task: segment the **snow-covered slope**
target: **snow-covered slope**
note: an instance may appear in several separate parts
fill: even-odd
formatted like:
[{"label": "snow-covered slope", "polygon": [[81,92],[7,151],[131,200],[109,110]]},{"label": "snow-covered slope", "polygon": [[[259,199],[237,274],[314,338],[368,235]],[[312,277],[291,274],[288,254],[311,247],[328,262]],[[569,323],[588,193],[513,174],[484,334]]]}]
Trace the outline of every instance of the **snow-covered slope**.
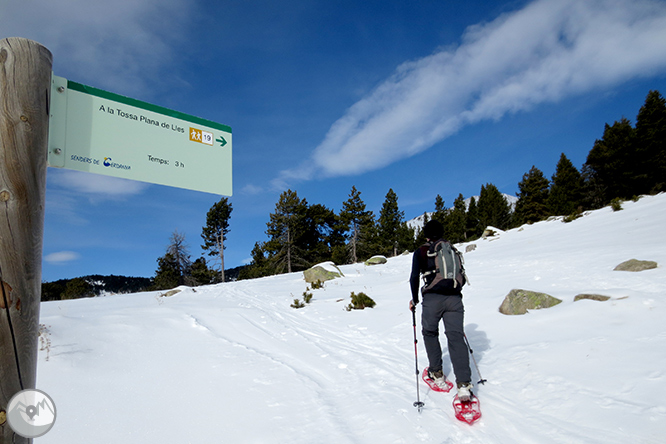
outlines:
[{"label": "snow-covered slope", "polygon": [[[465,288],[466,330],[483,377],[489,382],[477,388],[484,417],[473,427],[454,420],[450,394],[434,393],[421,383],[420,395],[426,406],[420,414],[414,407],[416,388],[412,318],[408,309],[410,256],[391,258],[387,264],[369,267],[359,264],[340,267],[346,276],[315,290],[312,302],[301,310],[289,307],[307,289],[301,273],[189,289],[167,298],[150,293],[42,303],[41,322],[48,327],[50,345],[39,353],[38,386],[54,398],[58,414],[54,428],[37,442],[44,443],[456,443],[662,443],[666,432],[666,232],[666,194],[625,203],[623,211],[599,210],[568,224],[557,221],[543,222],[506,232],[496,238],[476,242],[477,250],[464,254],[471,285]],[[497,311],[504,297],[513,287],[546,292],[563,300],[560,305],[521,316],[504,316]],[[632,258],[658,261],[659,268],[638,273],[612,271],[617,264]],[[374,309],[346,312],[351,292],[364,292],[378,303]],[[611,296],[609,302],[573,301],[578,293],[598,293]],[[419,328],[419,369],[427,365]],[[451,371],[447,355],[444,370]]]}]

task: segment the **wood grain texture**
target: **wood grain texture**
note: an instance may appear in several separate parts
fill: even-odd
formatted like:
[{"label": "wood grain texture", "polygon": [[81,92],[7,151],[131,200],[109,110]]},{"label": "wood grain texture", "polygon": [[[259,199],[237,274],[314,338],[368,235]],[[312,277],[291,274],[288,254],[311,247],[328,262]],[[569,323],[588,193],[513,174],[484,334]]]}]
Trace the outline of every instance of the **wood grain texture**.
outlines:
[{"label": "wood grain texture", "polygon": [[[44,213],[50,90],[52,56],[48,49],[37,43],[23,38],[0,39],[0,410],[5,410],[11,397],[20,390],[35,387],[41,286],[41,265]],[[32,442],[15,434],[5,424],[0,426],[0,444]]]}]

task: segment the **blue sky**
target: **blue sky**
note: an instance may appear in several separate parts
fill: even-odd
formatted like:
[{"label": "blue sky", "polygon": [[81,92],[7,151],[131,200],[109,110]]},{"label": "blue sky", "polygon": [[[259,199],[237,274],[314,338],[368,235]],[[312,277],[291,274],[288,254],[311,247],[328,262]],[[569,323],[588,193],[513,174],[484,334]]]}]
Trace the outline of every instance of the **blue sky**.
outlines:
[{"label": "blue sky", "polygon": [[[460,192],[466,197],[478,194],[482,184],[493,183],[504,193],[514,195],[522,175],[535,165],[550,178],[562,151],[579,167],[606,124],[627,116],[633,122],[650,89],[666,93],[666,2],[653,0],[419,1],[265,1],[119,0],[112,2],[91,0],[33,1],[0,0],[0,37],[26,37],[45,45],[53,54],[55,75],[227,125],[233,129],[233,209],[225,259],[227,268],[245,264],[256,241],[266,241],[266,223],[282,191],[291,188],[311,204],[321,203],[338,212],[354,185],[369,208],[378,214],[388,189],[393,188],[407,220],[433,209],[437,193],[450,205]],[[43,271],[44,282],[96,273],[152,277],[174,229],[185,235],[193,260],[202,255],[200,234],[208,210],[221,196],[59,169],[48,168]]]}]

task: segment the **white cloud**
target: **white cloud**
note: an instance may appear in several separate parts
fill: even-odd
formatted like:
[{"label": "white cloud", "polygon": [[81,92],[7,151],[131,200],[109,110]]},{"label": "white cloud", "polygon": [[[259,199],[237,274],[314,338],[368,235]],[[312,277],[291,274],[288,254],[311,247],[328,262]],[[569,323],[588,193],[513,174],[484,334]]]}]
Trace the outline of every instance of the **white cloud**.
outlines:
[{"label": "white cloud", "polygon": [[256,195],[261,194],[264,190],[262,187],[251,184],[247,184],[241,189],[241,193],[243,194],[250,195]]},{"label": "white cloud", "polygon": [[65,190],[88,194],[92,194],[98,197],[116,198],[120,197],[140,194],[150,185],[142,182],[89,173],[67,170],[57,171],[49,170],[51,182],[58,187]]},{"label": "white cloud", "polygon": [[88,0],[61,0],[56,2],[45,0],[26,1],[0,1],[0,27],[5,37],[26,37],[41,43],[53,53],[55,74],[67,77],[66,73],[77,73],[75,80],[129,95],[133,95],[144,90],[148,82],[156,82],[159,68],[169,65],[174,55],[171,46],[178,41],[194,7],[188,0],[122,0],[110,1]]},{"label": "white cloud", "polygon": [[666,4],[650,0],[538,0],[517,11],[505,14],[490,22],[469,27],[459,46],[442,50],[422,59],[405,63],[372,93],[355,104],[332,125],[321,144],[314,150],[310,159],[297,168],[283,171],[273,184],[281,185],[296,180],[308,180],[318,176],[353,175],[380,168],[423,151],[454,134],[467,125],[490,119],[498,120],[507,114],[527,110],[540,103],[555,102],[569,96],[616,85],[633,78],[653,75],[666,70]]},{"label": "white cloud", "polygon": [[63,264],[74,261],[79,259],[80,255],[78,253],[70,251],[62,251],[58,252],[49,254],[44,257],[44,261],[54,264]]}]

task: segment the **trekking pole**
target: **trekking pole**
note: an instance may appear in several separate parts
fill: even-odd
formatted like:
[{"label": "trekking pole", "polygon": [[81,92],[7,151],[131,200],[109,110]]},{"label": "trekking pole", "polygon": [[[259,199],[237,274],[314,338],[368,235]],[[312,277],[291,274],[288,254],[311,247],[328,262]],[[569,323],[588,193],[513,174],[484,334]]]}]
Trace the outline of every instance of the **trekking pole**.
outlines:
[{"label": "trekking pole", "polygon": [[414,333],[414,340],[415,358],[416,380],[417,401],[413,404],[418,410],[420,412],[424,405],[424,403],[420,401],[419,383],[418,379],[419,375],[418,363],[417,346],[418,340],[417,342],[416,329],[416,317],[415,313],[416,311],[416,307],[412,306],[413,329]]},{"label": "trekking pole", "polygon": [[480,380],[476,383],[479,384],[486,384],[484,383],[488,381],[485,379],[483,379],[480,373],[476,360],[474,356],[473,351],[471,348],[467,337],[466,334],[462,334],[464,335],[464,339],[469,351],[476,369],[478,376],[479,374]]}]

